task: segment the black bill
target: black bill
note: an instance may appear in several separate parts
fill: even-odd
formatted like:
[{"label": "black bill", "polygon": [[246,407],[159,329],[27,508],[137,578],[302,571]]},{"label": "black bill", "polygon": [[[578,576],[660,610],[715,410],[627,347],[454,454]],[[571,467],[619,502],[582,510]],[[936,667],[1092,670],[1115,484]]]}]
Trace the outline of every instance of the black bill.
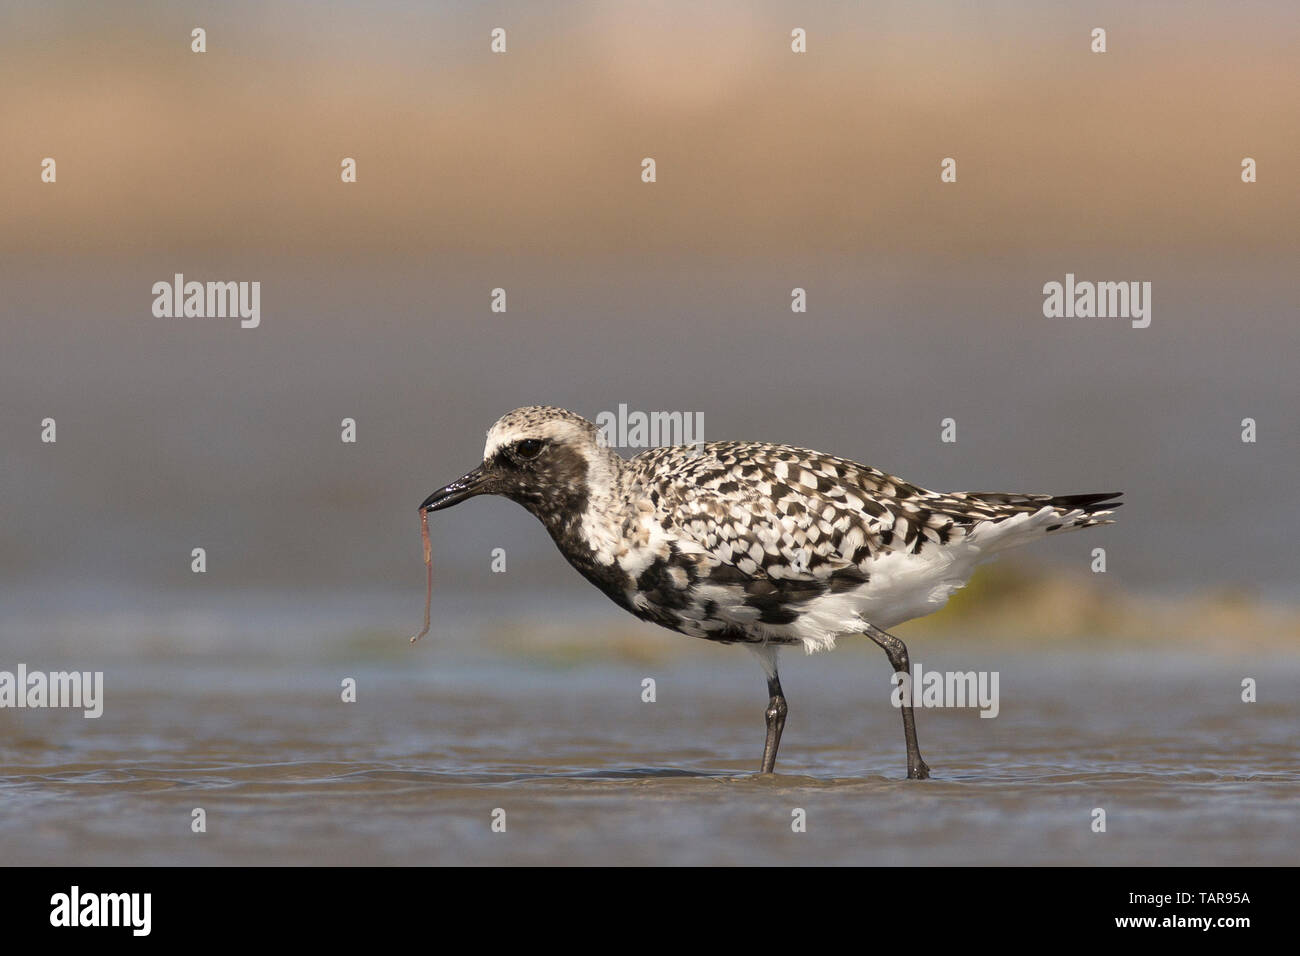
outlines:
[{"label": "black bill", "polygon": [[486,480],[481,466],[480,466],[430,495],[420,506],[420,510],[430,512],[447,508],[467,499],[485,492]]}]

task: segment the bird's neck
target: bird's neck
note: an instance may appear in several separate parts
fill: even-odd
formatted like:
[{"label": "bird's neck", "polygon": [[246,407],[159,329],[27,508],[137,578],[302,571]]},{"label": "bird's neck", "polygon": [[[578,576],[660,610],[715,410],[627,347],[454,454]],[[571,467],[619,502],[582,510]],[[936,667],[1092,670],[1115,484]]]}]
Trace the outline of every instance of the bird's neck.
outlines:
[{"label": "bird's neck", "polygon": [[629,513],[633,508],[629,486],[633,473],[627,462],[611,449],[594,445],[586,455],[587,467],[581,489],[566,497],[561,507],[532,512],[543,522],[563,556],[580,573],[618,604],[632,610],[627,603],[628,578],[620,564],[626,553],[625,532],[632,517]]},{"label": "bird's neck", "polygon": [[543,523],[561,549],[567,554],[575,551],[598,550],[612,529],[621,526],[627,499],[625,486],[627,476],[626,461],[612,449],[598,444],[592,444],[577,451],[565,480],[547,489],[547,498],[520,502]]}]

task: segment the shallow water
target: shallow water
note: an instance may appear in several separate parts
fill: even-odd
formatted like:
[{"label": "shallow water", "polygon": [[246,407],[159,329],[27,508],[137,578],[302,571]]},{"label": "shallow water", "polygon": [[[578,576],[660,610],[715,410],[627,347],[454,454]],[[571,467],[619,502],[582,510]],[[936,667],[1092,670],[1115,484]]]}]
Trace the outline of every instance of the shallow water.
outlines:
[{"label": "shallow water", "polygon": [[[920,742],[934,779],[906,781],[901,722],[889,704],[884,656],[850,651],[782,661],[790,714],[775,778],[752,776],[762,746],[765,694],[759,669],[744,651],[714,648],[659,664],[563,664],[467,654],[452,644],[364,664],[195,655],[139,665],[139,658],[105,658],[105,716],[93,721],[69,711],[0,711],[0,858],[11,864],[909,864],[1291,864],[1300,848],[1300,782],[1294,734],[1300,723],[1300,667],[1292,660],[1027,652],[977,656],[946,648],[922,661],[926,667],[999,670],[1001,714],[982,720],[973,709],[919,712]],[[1243,676],[1260,679],[1260,704],[1239,701]],[[340,681],[357,679],[357,703],[340,702]],[[191,810],[206,810],[207,833],[191,833]],[[1092,810],[1106,809],[1106,833],[1091,832]],[[656,679],[656,702],[641,701],[644,677]],[[806,810],[806,833],[791,830],[794,809]],[[506,832],[490,829],[496,808],[505,810]]]}]

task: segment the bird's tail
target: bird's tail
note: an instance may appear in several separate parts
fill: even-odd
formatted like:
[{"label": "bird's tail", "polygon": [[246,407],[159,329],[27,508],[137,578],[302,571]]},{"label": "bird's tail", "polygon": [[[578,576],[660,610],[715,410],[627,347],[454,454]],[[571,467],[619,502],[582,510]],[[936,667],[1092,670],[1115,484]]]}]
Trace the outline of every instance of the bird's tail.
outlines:
[{"label": "bird's tail", "polygon": [[1076,518],[1071,526],[1079,528],[1114,523],[1108,516],[1117,508],[1122,506],[1123,502],[1113,500],[1122,496],[1123,492],[1095,493],[1076,495],[1052,496],[1046,503],[1064,514],[1081,512],[1080,516]]},{"label": "bird's tail", "polygon": [[972,530],[986,552],[998,551],[1044,535],[1113,523],[1110,515],[1124,503],[1115,501],[1123,492],[1054,496],[1050,495],[968,492],[962,496],[987,508],[992,514]]}]

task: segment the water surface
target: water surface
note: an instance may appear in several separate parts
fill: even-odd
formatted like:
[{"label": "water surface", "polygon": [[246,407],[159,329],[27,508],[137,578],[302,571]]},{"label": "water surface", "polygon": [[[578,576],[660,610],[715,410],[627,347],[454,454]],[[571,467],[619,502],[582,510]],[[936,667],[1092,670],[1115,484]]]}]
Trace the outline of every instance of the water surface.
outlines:
[{"label": "water surface", "polygon": [[[12,864],[1196,864],[1293,864],[1300,841],[1300,780],[1295,751],[1300,669],[1289,660],[1234,661],[1226,657],[1108,656],[1096,652],[976,654],[946,647],[921,658],[927,667],[1000,671],[1001,714],[984,720],[973,710],[920,712],[920,741],[935,778],[905,781],[901,722],[888,703],[884,656],[853,648],[811,658],[787,655],[783,676],[791,710],[776,777],[753,776],[762,745],[765,696],[758,668],[743,650],[707,648],[660,662],[570,661],[474,654],[449,635],[444,644],[367,662],[199,654],[157,659],[105,658],[106,708],[99,721],[64,711],[0,711],[0,857]],[[1240,702],[1240,677],[1259,677],[1261,703]],[[357,703],[339,700],[344,677],[357,680]],[[207,833],[191,833],[191,811],[206,810]],[[1092,811],[1106,810],[1107,832],[1091,832]],[[643,678],[655,678],[657,701],[642,702]],[[806,810],[806,833],[791,830],[794,810]],[[497,808],[505,810],[506,833],[490,829]]]}]

